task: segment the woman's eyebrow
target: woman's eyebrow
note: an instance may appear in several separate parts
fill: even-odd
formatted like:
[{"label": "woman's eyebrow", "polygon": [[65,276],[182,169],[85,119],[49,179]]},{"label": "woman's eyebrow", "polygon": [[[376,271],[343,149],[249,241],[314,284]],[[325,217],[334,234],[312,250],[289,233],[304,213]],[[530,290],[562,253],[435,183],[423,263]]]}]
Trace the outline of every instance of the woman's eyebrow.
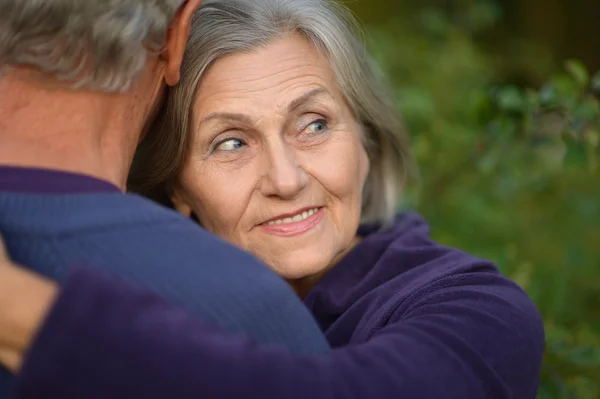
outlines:
[{"label": "woman's eyebrow", "polygon": [[315,97],[324,94],[331,96],[327,89],[320,87],[313,89],[297,98],[290,103],[288,107],[288,112],[293,112],[298,108],[311,100]]},{"label": "woman's eyebrow", "polygon": [[200,125],[215,119],[234,121],[241,122],[247,124],[251,124],[252,122],[251,118],[245,114],[237,113],[219,112],[215,112],[210,114],[201,120],[198,125]]}]

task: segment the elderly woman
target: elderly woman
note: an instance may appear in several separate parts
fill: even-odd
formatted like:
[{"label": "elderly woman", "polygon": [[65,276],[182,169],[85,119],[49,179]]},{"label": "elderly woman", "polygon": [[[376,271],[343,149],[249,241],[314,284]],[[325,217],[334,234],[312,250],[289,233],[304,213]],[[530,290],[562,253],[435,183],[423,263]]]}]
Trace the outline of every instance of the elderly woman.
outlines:
[{"label": "elderly woman", "polygon": [[170,93],[168,101],[153,130],[139,149],[130,180],[132,190],[166,205],[172,205],[185,214],[194,216],[205,229],[254,254],[284,278],[303,296],[361,240],[356,231],[360,222],[392,224],[403,181],[409,166],[407,139],[390,100],[382,91],[363,48],[346,22],[350,18],[341,6],[320,1],[295,0],[291,1],[205,1],[197,13],[183,65],[180,84]]},{"label": "elderly woman", "polygon": [[[393,107],[352,28],[351,19],[343,7],[323,0],[204,1],[194,21],[179,85],[171,91],[159,119],[140,147],[131,176],[131,189],[195,218],[204,229],[250,252],[288,281],[317,319],[335,352],[319,357],[297,357],[280,348],[257,348],[244,340],[232,346],[230,340],[142,292],[107,279],[102,290],[93,287],[87,292],[105,307],[89,308],[81,314],[62,312],[59,300],[33,346],[24,370],[23,382],[64,398],[127,397],[401,398],[535,398],[544,341],[539,315],[525,293],[489,263],[431,241],[425,221],[413,214],[395,216],[404,177],[410,169],[407,142]],[[54,370],[36,370],[36,360],[59,353]],[[96,326],[99,319],[105,325],[119,324],[119,329],[100,330],[85,328],[86,322]],[[72,378],[85,379],[76,391],[68,388]],[[71,347],[67,337],[79,331],[81,340]],[[92,361],[97,366],[88,373],[84,366]],[[102,351],[90,351],[78,344],[83,343]],[[120,303],[107,311],[105,303]]]}]

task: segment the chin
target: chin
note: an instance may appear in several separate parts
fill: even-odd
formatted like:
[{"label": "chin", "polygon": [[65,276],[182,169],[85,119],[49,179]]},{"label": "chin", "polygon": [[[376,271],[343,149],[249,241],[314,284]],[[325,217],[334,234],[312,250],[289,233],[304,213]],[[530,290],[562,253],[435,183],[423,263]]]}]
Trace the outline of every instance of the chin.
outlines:
[{"label": "chin", "polygon": [[313,260],[306,259],[302,262],[299,262],[297,258],[286,262],[284,261],[272,261],[266,262],[270,269],[283,278],[290,281],[308,279],[321,274],[328,269],[331,262],[327,259]]}]

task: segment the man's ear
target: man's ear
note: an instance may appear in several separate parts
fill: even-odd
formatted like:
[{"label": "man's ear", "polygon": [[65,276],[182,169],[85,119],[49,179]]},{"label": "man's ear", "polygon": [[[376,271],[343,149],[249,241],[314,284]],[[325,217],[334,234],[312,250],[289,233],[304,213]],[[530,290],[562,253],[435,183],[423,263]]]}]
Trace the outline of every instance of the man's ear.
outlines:
[{"label": "man's ear", "polygon": [[162,55],[166,62],[165,81],[169,86],[174,86],[179,82],[180,76],[180,70],[182,63],[187,42],[189,38],[191,27],[192,17],[200,5],[202,0],[186,0],[182,6],[177,11],[171,22],[168,30],[165,49]]}]

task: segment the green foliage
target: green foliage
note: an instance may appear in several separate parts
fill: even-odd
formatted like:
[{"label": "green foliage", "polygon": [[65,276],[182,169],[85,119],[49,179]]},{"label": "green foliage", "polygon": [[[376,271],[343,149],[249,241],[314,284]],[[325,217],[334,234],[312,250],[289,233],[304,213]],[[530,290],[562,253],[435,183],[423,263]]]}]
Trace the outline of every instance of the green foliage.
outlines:
[{"label": "green foliage", "polygon": [[473,35],[491,26],[501,14],[496,4],[489,1],[466,1],[459,13],[450,15],[437,9],[418,7],[406,13],[406,17],[388,25],[369,28],[368,44],[385,72],[390,77],[399,108],[407,125],[420,175],[407,193],[405,206],[417,208],[431,222],[435,239],[494,261],[504,273],[522,286],[536,303],[544,319],[547,332],[547,349],[541,377],[540,398],[600,398],[600,152],[600,72],[593,75],[579,62],[570,60],[540,88],[529,88],[512,85],[500,85],[495,63],[498,55],[489,54],[477,45]]}]

